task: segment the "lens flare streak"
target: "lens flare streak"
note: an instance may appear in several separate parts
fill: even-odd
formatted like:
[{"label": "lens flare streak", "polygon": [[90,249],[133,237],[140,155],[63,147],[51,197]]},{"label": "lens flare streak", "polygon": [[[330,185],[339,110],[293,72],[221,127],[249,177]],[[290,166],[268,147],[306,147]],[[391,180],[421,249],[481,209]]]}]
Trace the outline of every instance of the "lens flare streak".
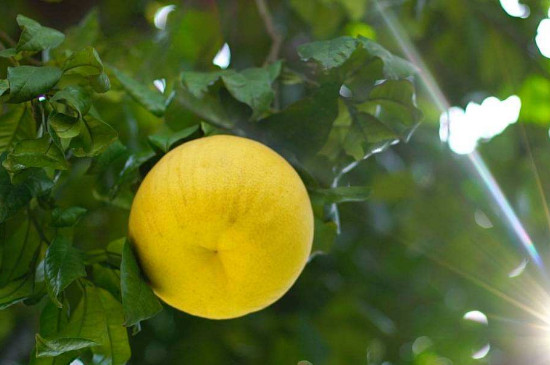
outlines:
[{"label": "lens flare streak", "polygon": [[[545,277],[546,277],[541,258],[530,237],[523,226],[494,178],[481,157],[475,150],[466,156],[487,190],[502,213],[514,234]],[[422,84],[426,89],[429,96],[442,113],[446,112],[450,108],[450,104],[409,38],[391,12],[379,1],[374,1],[380,15],[407,59],[419,69],[418,76]]]},{"label": "lens flare streak", "polygon": [[493,176],[490,172],[479,154],[475,151],[467,155],[468,159],[483,182],[487,190],[494,200],[500,209],[509,225],[509,226],[528,254],[538,267],[542,269],[543,266],[541,258],[529,235],[524,228],[519,219],[500,188]]}]

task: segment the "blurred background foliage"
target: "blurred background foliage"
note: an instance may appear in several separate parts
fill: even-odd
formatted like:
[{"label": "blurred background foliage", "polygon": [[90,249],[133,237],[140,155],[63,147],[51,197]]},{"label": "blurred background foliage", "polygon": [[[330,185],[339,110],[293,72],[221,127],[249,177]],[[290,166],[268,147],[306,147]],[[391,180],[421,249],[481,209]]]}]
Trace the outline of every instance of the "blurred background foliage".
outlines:
[{"label": "blurred background foliage", "polygon": [[[341,233],[328,254],[315,256],[290,292],[270,308],[243,318],[226,321],[213,321],[195,318],[168,308],[144,324],[141,332],[130,339],[133,364],[294,364],[305,359],[315,364],[406,364],[429,365],[472,364],[542,364],[550,362],[550,333],[547,322],[550,305],[547,282],[530,261],[518,276],[508,275],[527,259],[509,225],[465,157],[453,153],[439,140],[440,109],[434,104],[433,93],[421,83],[417,101],[424,114],[424,121],[407,144],[400,144],[366,160],[344,177],[345,183],[372,186],[369,202],[340,204]],[[381,15],[380,7],[394,15],[451,105],[463,107],[492,95],[503,99],[515,93],[522,102],[519,122],[508,127],[503,133],[478,148],[535,243],[544,262],[549,262],[549,224],[544,210],[549,193],[550,61],[542,56],[534,39],[540,22],[549,16],[549,0],[523,1],[530,11],[526,18],[510,16],[498,0],[387,0],[376,3],[370,0],[281,0],[268,2],[276,25],[284,39],[280,54],[296,70],[307,72],[298,62],[297,46],[308,41],[330,39],[343,35],[366,36],[403,56],[402,49]],[[82,42],[95,45],[104,62],[148,82],[173,79],[182,71],[210,71],[218,69],[211,61],[226,42],[231,50],[230,66],[238,70],[262,65],[272,44],[254,2],[247,0],[224,1],[72,0],[59,1],[1,0],[1,27],[15,38],[18,32],[14,17],[21,13],[55,29],[69,30],[80,22],[88,29]],[[62,206],[86,206],[90,211],[76,228],[74,239],[82,249],[94,249],[126,234],[128,202],[121,198],[120,207],[101,203],[81,187],[96,184],[95,178],[85,174],[87,166],[75,164],[67,181],[54,191]],[[150,134],[158,132],[162,122],[114,86],[114,90],[98,98],[94,103],[104,119],[117,129],[124,144],[134,151],[143,149]],[[32,315],[21,305],[0,312],[0,363],[24,364],[34,344],[38,313]],[[194,117],[182,110],[167,110],[166,121],[177,130]],[[303,85],[286,83],[279,103],[285,105],[303,91]],[[482,311],[488,318],[488,325],[462,318],[469,311]],[[154,22],[160,8],[175,5],[163,23]],[[134,184],[136,179],[130,177],[123,184]]]}]

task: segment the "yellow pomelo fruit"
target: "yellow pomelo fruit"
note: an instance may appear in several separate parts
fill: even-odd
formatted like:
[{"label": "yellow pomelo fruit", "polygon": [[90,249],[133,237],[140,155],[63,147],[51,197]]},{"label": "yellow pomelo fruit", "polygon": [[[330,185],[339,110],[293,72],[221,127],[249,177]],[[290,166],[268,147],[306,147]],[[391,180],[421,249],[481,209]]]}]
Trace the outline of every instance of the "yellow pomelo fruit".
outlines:
[{"label": "yellow pomelo fruit", "polygon": [[298,175],[287,161],[263,144],[241,137],[217,135],[188,142],[169,152],[150,171],[139,188],[131,209],[129,226],[130,236],[143,269],[155,293],[168,304],[190,314],[213,319],[234,318],[262,309],[276,301],[292,286],[304,267],[310,253],[313,237],[313,214],[306,188]]}]

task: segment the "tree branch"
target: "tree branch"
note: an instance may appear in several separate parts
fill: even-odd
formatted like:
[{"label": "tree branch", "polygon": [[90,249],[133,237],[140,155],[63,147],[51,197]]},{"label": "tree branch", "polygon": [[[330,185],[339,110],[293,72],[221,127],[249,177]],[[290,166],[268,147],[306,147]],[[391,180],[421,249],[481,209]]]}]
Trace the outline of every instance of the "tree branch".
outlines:
[{"label": "tree branch", "polygon": [[282,43],[283,38],[281,34],[277,31],[274,25],[270,12],[268,8],[265,0],[255,0],[259,13],[265,25],[266,30],[272,41],[272,44],[268,55],[264,63],[265,64],[274,63],[277,59]]},{"label": "tree branch", "polygon": [[0,31],[0,39],[2,40],[11,47],[15,47],[16,43],[7,33],[1,30]]}]

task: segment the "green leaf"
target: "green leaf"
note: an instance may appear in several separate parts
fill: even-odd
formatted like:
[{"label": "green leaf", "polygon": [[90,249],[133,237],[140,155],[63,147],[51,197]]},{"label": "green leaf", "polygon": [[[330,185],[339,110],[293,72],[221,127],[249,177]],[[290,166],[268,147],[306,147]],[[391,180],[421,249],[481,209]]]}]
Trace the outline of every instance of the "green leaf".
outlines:
[{"label": "green leaf", "polygon": [[374,116],[401,138],[406,142],[414,130],[417,126],[422,117],[422,113],[416,107],[414,103],[414,86],[409,80],[388,80],[375,86],[369,94],[367,101],[357,106],[358,111],[366,112]]},{"label": "green leaf", "polygon": [[54,130],[58,137],[63,138],[72,138],[78,136],[84,123],[77,117],[73,117],[69,115],[52,111],[48,117],[48,123],[50,127]]},{"label": "green leaf", "polygon": [[159,92],[147,87],[124,73],[114,68],[111,69],[113,73],[130,96],[137,102],[146,108],[150,112],[155,115],[160,117],[164,114],[166,107],[165,97]]},{"label": "green leaf", "polygon": [[335,241],[337,234],[337,224],[331,221],[325,222],[315,216],[314,225],[314,241],[313,239],[311,258],[319,254],[326,253],[330,252]]},{"label": "green leaf", "polygon": [[68,321],[68,306],[64,306],[63,309],[58,307],[52,302],[48,301],[45,305],[42,311],[40,318],[40,323],[39,334],[43,337],[52,336],[62,330],[66,325]]},{"label": "green leaf", "polygon": [[46,66],[39,67],[31,66],[20,66],[16,67],[8,67],[7,76],[10,85],[9,100],[10,103],[18,103],[32,99],[48,91],[58,82],[62,75],[62,71],[56,67]]},{"label": "green leaf", "polygon": [[350,186],[346,187],[339,187],[327,189],[314,189],[312,192],[313,195],[312,200],[318,199],[320,200],[325,204],[339,203],[346,202],[359,202],[364,201],[368,199],[370,195],[371,189],[367,187],[359,186]]},{"label": "green leaf", "polygon": [[90,115],[88,115],[79,120],[83,123],[80,128],[80,134],[71,140],[70,146],[73,148],[74,155],[78,157],[96,156],[106,149],[107,147],[117,139],[118,134],[111,126],[96,118]]},{"label": "green leaf", "polygon": [[199,128],[199,125],[195,125],[187,128],[185,128],[179,131],[175,132],[167,128],[159,133],[152,135],[148,136],[149,141],[150,143],[164,152],[168,152],[173,145],[197,132]]},{"label": "green leaf", "polygon": [[78,86],[69,86],[55,93],[53,97],[49,100],[52,102],[60,102],[66,105],[75,111],[81,117],[86,114],[87,114],[90,109],[92,103],[91,99],[91,95],[83,88]]},{"label": "green leaf", "polygon": [[51,225],[55,227],[68,227],[76,225],[78,222],[87,211],[87,209],[78,206],[74,206],[66,209],[55,208],[52,212],[52,220]]},{"label": "green leaf", "polygon": [[[347,66],[351,72],[359,70],[368,63],[372,62],[376,59],[380,59],[383,63],[383,67],[384,77],[390,79],[398,79],[407,77],[415,74],[417,70],[411,63],[393,54],[377,43],[371,40],[361,36],[357,39],[347,36],[343,36],[332,40],[320,41],[305,44],[298,47],[298,53],[304,61],[312,60],[321,65],[323,69],[328,70],[346,65],[348,61],[353,61],[353,55],[358,59],[352,63],[353,67]],[[361,54],[366,51],[364,56]]]},{"label": "green leaf", "polygon": [[19,14],[16,19],[19,26],[22,30],[16,49],[18,52],[23,51],[37,52],[49,48],[54,48],[61,44],[65,38],[64,34],[54,29],[42,26],[38,22]]},{"label": "green leaf", "polygon": [[15,48],[5,48],[7,49],[0,50],[0,58],[8,58],[13,57],[17,55],[17,52]]},{"label": "green leaf", "polygon": [[123,314],[121,305],[110,293],[103,289],[86,284],[84,290],[82,298],[73,313],[66,327],[54,336],[43,339],[47,343],[63,339],[76,338],[86,339],[98,344],[90,348],[97,359],[101,359],[101,365],[122,365],[126,363],[130,357],[130,349],[128,343],[127,331],[123,326]]},{"label": "green leaf", "polygon": [[51,299],[59,307],[63,306],[58,299],[59,294],[70,284],[75,280],[81,277],[85,277],[86,273],[83,260],[80,251],[74,248],[69,240],[62,236],[57,236],[52,242],[46,252],[44,263],[44,269],[47,289]]},{"label": "green leaf", "polygon": [[375,153],[381,152],[392,145],[398,143],[400,136],[393,131],[376,118],[369,114],[363,113],[356,113],[353,118],[353,124],[349,130],[344,142],[344,149],[348,155],[352,156],[358,161],[366,158]]},{"label": "green leaf", "polygon": [[204,72],[185,71],[181,73],[181,77],[182,83],[193,96],[197,98],[202,98],[207,91],[209,86],[213,85],[226,71]]},{"label": "green leaf", "polygon": [[267,112],[274,98],[274,92],[271,85],[275,78],[279,75],[282,63],[278,62],[269,66],[269,68],[252,68],[246,69],[240,72],[226,72],[221,76],[227,89],[235,99],[250,106],[253,112],[252,119],[256,119]]},{"label": "green leaf", "polygon": [[233,124],[227,114],[227,113],[217,98],[206,93],[202,98],[198,98],[191,93],[183,84],[181,88],[176,89],[176,95],[172,101],[172,104],[176,102],[200,117],[217,126],[225,128],[229,128],[233,127]]},{"label": "green leaf", "polygon": [[122,185],[130,181],[134,181],[138,178],[138,174],[140,166],[155,156],[155,152],[150,149],[148,149],[134,154],[132,154],[128,157],[122,169],[119,173],[116,179],[114,184],[111,188],[110,195],[113,199],[116,194],[117,194],[120,189]]},{"label": "green leaf", "polygon": [[313,94],[296,102],[281,112],[273,115],[259,122],[259,126],[264,132],[269,143],[286,149],[302,156],[316,153],[325,143],[332,127],[333,122],[338,114],[338,96],[339,84],[328,83],[315,90]]},{"label": "green leaf", "polygon": [[109,145],[100,155],[93,159],[89,169],[88,170],[88,174],[97,174],[102,173],[115,161],[129,156],[127,147],[122,144],[120,140],[116,140],[116,141]]},{"label": "green leaf", "polygon": [[390,79],[395,79],[404,78],[416,74],[418,70],[413,64],[393,54],[377,43],[371,40],[361,36],[358,36],[358,41],[367,51],[371,56],[380,58],[384,63],[384,72],[386,77]]},{"label": "green leaf", "polygon": [[[93,279],[95,284],[100,287],[110,292],[117,300],[121,300],[121,292],[120,271],[112,268],[110,266],[99,264],[95,264],[92,266],[93,274]],[[107,250],[107,259],[114,258],[114,255],[110,255]],[[120,259],[119,257],[117,265],[120,266]]]},{"label": "green leaf", "polygon": [[5,92],[9,90],[9,81],[5,79],[1,79],[3,80],[0,80],[0,96],[4,94]]},{"label": "green leaf", "polygon": [[0,311],[15,304],[22,302],[33,294],[34,280],[32,275],[28,275],[24,277],[10,282],[5,286],[0,288]]},{"label": "green leaf", "polygon": [[61,170],[64,170],[68,168],[68,164],[62,151],[52,141],[47,134],[38,139],[23,140],[18,142],[2,164],[9,172],[16,172],[31,167],[44,167]]},{"label": "green leaf", "polygon": [[21,105],[15,105],[9,108],[8,111],[0,116],[0,153],[10,148],[15,143],[24,139],[31,139],[35,137],[36,131],[36,124],[26,103]]},{"label": "green leaf", "polygon": [[357,46],[357,39],[348,36],[344,36],[335,39],[323,41],[318,41],[305,44],[298,47],[298,53],[302,59],[302,60],[307,61],[313,60],[319,63],[324,69],[329,69],[343,65],[355,50]]},{"label": "green leaf", "polygon": [[0,268],[0,287],[5,285],[12,280],[17,279],[32,274],[34,270],[35,256],[41,241],[35,228],[32,223],[30,218],[25,214],[16,215],[17,220],[10,221],[4,228],[3,236],[0,242],[1,256],[8,259],[4,259]]},{"label": "green leaf", "polygon": [[17,211],[26,205],[32,198],[31,192],[23,185],[12,185],[10,177],[6,170],[2,167],[0,167],[0,223],[3,223],[7,219],[14,215]]},{"label": "green leaf", "polygon": [[[48,301],[42,310],[40,317],[40,323],[39,334],[42,339],[45,337],[52,336],[59,332],[66,326],[68,319],[67,313],[68,305],[64,305],[64,309],[58,308],[53,302]],[[36,357],[37,353],[36,347],[32,351],[29,365],[65,365],[69,363],[78,356],[78,351],[68,352],[55,357]]]},{"label": "green leaf", "polygon": [[82,49],[72,54],[66,61],[63,67],[63,69],[65,72],[70,70],[77,69],[76,71],[84,76],[98,75],[102,73],[104,69],[103,64],[95,48],[89,46]]},{"label": "green leaf", "polygon": [[88,82],[89,80],[90,85],[94,90],[95,91],[99,93],[103,93],[107,92],[110,88],[111,86],[110,81],[108,77],[105,73],[102,73],[98,75],[93,75],[88,77]]},{"label": "green leaf", "polygon": [[[52,188],[53,184],[42,169],[30,169],[18,174],[15,182],[11,181],[10,176],[3,166],[0,165],[0,223],[13,216],[34,197],[44,195]],[[0,161],[4,161],[6,156],[6,152],[0,156]],[[10,227],[14,227],[12,224]]]},{"label": "green leaf", "polygon": [[141,272],[129,242],[127,241],[124,246],[122,255],[121,270],[121,281],[122,299],[124,315],[125,320],[124,325],[129,326],[135,325],[142,321],[154,316],[162,310],[162,306],[151,289],[144,280]]},{"label": "green leaf", "polygon": [[58,356],[74,350],[79,350],[98,345],[94,341],[83,338],[63,338],[51,340],[46,340],[38,334],[36,336],[36,357],[49,357]]}]

